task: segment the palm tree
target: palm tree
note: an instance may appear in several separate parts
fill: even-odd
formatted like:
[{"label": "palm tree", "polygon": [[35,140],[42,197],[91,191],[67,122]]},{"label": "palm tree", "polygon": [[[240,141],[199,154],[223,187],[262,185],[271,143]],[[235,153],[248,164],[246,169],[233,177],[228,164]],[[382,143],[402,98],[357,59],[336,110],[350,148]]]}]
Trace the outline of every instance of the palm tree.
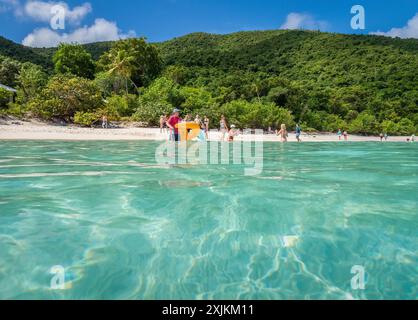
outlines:
[{"label": "palm tree", "polygon": [[131,78],[135,67],[135,57],[131,55],[127,50],[123,49],[118,50],[109,52],[110,64],[108,73],[111,75],[117,75],[125,79],[125,84],[127,95],[128,93],[128,81],[134,85],[136,89],[138,89],[136,85]]}]

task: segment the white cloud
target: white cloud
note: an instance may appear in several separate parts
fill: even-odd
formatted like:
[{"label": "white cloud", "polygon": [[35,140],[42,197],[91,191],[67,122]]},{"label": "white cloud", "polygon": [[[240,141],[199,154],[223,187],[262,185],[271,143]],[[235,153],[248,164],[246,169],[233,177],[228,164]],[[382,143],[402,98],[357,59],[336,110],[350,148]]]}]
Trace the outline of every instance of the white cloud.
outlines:
[{"label": "white cloud", "polygon": [[279,29],[285,29],[292,30],[297,29],[320,30],[326,30],[329,24],[325,21],[316,20],[314,17],[309,14],[292,12],[288,15],[284,24]]},{"label": "white cloud", "polygon": [[66,13],[65,17],[70,26],[65,32],[61,32],[55,31],[47,27],[38,28],[34,30],[24,38],[21,44],[32,47],[54,47],[61,43],[77,43],[81,44],[104,41],[111,41],[135,36],[135,31],[130,31],[126,34],[122,33],[115,22],[111,22],[101,18],[96,19],[93,25],[80,27],[79,26],[81,22],[92,10],[91,4],[87,2],[81,5],[71,8],[65,1],[50,1],[30,0],[25,2],[17,0],[0,0],[0,8],[4,7],[7,11],[13,10],[16,17],[27,18],[42,23],[49,24],[52,17],[51,9],[56,5],[60,5],[64,8]]},{"label": "white cloud", "polygon": [[392,37],[409,38],[418,38],[418,13],[416,13],[416,15],[411,19],[407,22],[407,25],[401,28],[393,28],[387,32],[380,32],[382,31],[373,32],[370,34],[379,35]]},{"label": "white cloud", "polygon": [[29,0],[25,2],[21,2],[20,0],[0,0],[0,13],[5,12],[13,11],[14,15],[17,17],[30,19],[39,22],[49,22],[53,16],[51,9],[58,4],[64,8],[66,21],[72,24],[79,24],[83,20],[85,16],[92,12],[92,8],[91,4],[87,2],[79,6],[77,6],[71,9],[67,3],[63,1],[51,1]]},{"label": "white cloud", "polygon": [[104,19],[96,19],[94,24],[90,26],[85,26],[77,29],[69,33],[65,33],[61,34],[48,28],[44,28],[36,29],[23,40],[23,45],[33,47],[54,47],[61,43],[77,43],[82,44],[94,42],[117,40],[135,36],[135,32],[131,31],[126,34],[121,33],[116,23],[108,21]]},{"label": "white cloud", "polygon": [[84,17],[92,11],[92,7],[90,3],[85,3],[80,6],[77,6],[72,9],[69,7],[67,3],[61,1],[59,2],[51,2],[39,1],[27,1],[23,7],[19,11],[22,16],[28,17],[36,21],[43,22],[49,22],[53,16],[51,9],[56,5],[62,6],[65,10],[65,15],[66,21],[76,24],[80,23]]}]

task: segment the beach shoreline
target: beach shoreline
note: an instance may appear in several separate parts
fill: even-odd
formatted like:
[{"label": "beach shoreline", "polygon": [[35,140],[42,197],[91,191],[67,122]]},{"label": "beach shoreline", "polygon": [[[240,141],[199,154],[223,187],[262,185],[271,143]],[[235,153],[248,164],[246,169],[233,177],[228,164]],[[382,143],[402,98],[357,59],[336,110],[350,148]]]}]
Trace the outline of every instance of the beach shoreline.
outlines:
[{"label": "beach shoreline", "polygon": [[[100,128],[85,128],[72,125],[65,125],[61,126],[34,121],[8,120],[2,120],[0,123],[0,141],[15,140],[41,140],[76,141],[166,141],[168,137],[168,133],[160,133],[160,128],[143,128],[126,125],[126,126],[119,128],[104,129]],[[340,142],[336,134],[326,133],[310,134],[302,133],[302,142]],[[280,142],[280,138],[273,134],[256,135],[252,134],[242,134],[236,138],[236,141],[251,141]],[[367,136],[349,135],[349,142],[380,142],[380,137],[376,136]],[[220,134],[215,130],[210,133],[209,141],[220,141]],[[407,142],[408,137],[389,137],[388,142]],[[289,133],[289,138],[288,142],[297,142],[296,137],[294,133]]]}]

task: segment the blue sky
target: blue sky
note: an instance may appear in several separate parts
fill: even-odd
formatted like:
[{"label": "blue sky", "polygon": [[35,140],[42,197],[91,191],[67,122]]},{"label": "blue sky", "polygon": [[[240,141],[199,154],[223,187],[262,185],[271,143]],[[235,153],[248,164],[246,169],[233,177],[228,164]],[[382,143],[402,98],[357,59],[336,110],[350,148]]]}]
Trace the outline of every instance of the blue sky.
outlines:
[{"label": "blue sky", "polygon": [[[369,33],[380,32],[389,36],[412,37],[418,38],[418,0],[357,0],[353,1],[345,0],[217,0],[90,0],[83,1],[73,0],[68,1],[16,0],[0,0],[0,35],[20,43],[32,46],[52,46],[61,41],[74,42],[90,42],[135,36],[145,36],[152,42],[166,40],[189,33],[199,31],[215,33],[227,33],[244,30],[257,30],[287,28],[319,29],[326,31],[345,33]],[[351,7],[357,4],[363,5],[366,13],[366,29],[361,31],[350,29]],[[61,4],[66,10],[65,30],[52,30],[50,24],[52,4]]]}]

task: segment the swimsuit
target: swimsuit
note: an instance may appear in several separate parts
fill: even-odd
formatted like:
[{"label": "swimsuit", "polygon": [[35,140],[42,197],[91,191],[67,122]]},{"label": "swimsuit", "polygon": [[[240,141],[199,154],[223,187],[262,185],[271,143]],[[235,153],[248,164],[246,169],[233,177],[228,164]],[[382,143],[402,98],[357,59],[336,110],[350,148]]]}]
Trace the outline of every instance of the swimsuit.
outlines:
[{"label": "swimsuit", "polygon": [[226,122],[222,120],[220,123],[220,130],[221,132],[225,132],[227,131],[226,126]]}]

